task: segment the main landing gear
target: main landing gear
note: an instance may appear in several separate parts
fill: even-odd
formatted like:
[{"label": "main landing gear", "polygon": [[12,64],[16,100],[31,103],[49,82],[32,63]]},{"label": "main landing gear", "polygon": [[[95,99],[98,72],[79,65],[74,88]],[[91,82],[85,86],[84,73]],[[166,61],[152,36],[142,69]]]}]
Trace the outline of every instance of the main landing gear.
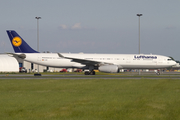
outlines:
[{"label": "main landing gear", "polygon": [[156,71],[156,75],[160,75],[160,74],[159,70],[157,73]]},{"label": "main landing gear", "polygon": [[85,73],[83,74],[88,75],[95,75],[95,71],[93,70],[91,71],[85,71]]},{"label": "main landing gear", "polygon": [[160,70],[157,70],[156,73],[156,75],[160,75]]}]

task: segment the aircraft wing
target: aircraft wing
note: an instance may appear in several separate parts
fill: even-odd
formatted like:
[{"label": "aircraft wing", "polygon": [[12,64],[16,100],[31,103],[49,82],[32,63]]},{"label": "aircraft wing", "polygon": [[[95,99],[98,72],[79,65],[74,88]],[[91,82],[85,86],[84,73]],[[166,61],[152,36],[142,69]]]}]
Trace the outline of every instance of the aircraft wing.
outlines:
[{"label": "aircraft wing", "polygon": [[77,62],[82,64],[89,65],[98,66],[106,64],[111,64],[112,66],[112,63],[101,62],[99,61],[89,60],[85,59],[77,58],[66,57],[62,55],[59,53],[58,52],[58,56],[64,58],[73,60],[71,61],[73,62]]}]

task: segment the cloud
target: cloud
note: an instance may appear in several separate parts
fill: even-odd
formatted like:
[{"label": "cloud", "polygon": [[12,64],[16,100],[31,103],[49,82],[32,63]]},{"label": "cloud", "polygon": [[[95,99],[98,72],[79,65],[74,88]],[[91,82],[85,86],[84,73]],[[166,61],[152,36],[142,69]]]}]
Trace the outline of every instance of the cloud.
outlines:
[{"label": "cloud", "polygon": [[70,28],[73,29],[82,29],[81,24],[82,23],[76,23]]},{"label": "cloud", "polygon": [[63,24],[62,24],[57,28],[64,30],[75,30],[86,29],[80,25],[82,24],[80,23],[76,23],[72,26],[68,27],[67,25]]},{"label": "cloud", "polygon": [[62,23],[59,27],[61,28],[59,29],[68,29],[67,25],[63,24]]}]

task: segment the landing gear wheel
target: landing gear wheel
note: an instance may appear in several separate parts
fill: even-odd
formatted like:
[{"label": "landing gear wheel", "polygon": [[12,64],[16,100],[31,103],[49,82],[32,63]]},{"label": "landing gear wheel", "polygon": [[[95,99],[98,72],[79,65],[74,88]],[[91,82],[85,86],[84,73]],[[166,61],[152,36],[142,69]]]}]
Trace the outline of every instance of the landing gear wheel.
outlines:
[{"label": "landing gear wheel", "polygon": [[95,71],[92,71],[92,75],[95,75]]},{"label": "landing gear wheel", "polygon": [[83,74],[88,75],[91,73],[87,71]]},{"label": "landing gear wheel", "polygon": [[160,72],[155,73],[158,75],[160,75]]},{"label": "landing gear wheel", "polygon": [[95,75],[95,71],[91,71],[90,74],[91,75]]}]

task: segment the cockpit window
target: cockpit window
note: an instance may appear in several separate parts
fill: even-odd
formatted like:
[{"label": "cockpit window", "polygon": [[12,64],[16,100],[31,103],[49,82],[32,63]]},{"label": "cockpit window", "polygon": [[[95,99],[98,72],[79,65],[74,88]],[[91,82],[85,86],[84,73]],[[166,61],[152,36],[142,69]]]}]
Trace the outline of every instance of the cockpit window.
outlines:
[{"label": "cockpit window", "polygon": [[170,61],[174,61],[170,58],[166,60]]}]

